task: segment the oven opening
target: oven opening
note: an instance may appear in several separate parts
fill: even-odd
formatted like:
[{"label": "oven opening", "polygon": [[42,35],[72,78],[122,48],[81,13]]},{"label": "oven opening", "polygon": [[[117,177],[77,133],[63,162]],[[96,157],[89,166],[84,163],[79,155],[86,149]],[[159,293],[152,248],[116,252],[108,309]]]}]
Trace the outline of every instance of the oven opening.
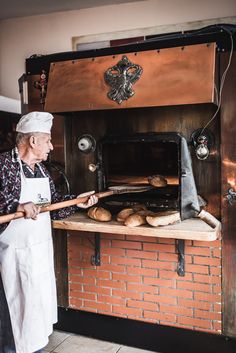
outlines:
[{"label": "oven opening", "polygon": [[98,154],[98,160],[100,167],[98,175],[99,190],[101,191],[113,186],[123,185],[140,187],[144,185],[150,185],[150,178],[159,175],[165,179],[167,183],[166,186],[158,187],[154,187],[147,191],[143,192],[123,194],[109,197],[102,202],[110,208],[112,207],[117,209],[130,206],[141,203],[150,209],[155,211],[170,210],[180,210],[180,136],[176,133],[151,133],[149,134],[138,134],[131,136],[110,137],[105,139],[99,143]]}]

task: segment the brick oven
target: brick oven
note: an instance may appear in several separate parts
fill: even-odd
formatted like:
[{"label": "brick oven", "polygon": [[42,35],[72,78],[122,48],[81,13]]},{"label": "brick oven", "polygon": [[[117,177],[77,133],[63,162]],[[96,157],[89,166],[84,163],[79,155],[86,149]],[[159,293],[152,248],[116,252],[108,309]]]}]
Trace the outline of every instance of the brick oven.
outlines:
[{"label": "brick oven", "polygon": [[[146,185],[148,176],[159,174],[166,178],[168,184],[163,188],[151,189],[146,192],[111,196],[100,201],[100,205],[110,210],[113,216],[111,221],[106,223],[93,221],[88,218],[85,212],[80,212],[66,220],[53,222],[55,253],[59,303],[59,328],[103,338],[120,341],[145,348],[167,351],[170,344],[179,344],[183,353],[188,346],[183,343],[187,337],[215,337],[219,345],[223,344],[222,337],[236,337],[236,281],[232,273],[236,252],[234,232],[235,141],[233,120],[236,112],[236,106],[233,93],[236,77],[236,62],[235,53],[232,49],[233,33],[217,28],[203,31],[201,36],[194,32],[186,36],[178,34],[174,37],[155,38],[139,44],[83,52],[63,53],[26,59],[26,72],[19,81],[22,94],[22,108],[24,112],[43,109],[54,114],[55,118],[53,136],[55,148],[51,157],[63,166],[73,194],[95,189],[98,193],[118,184]],[[133,228],[118,224],[115,217],[120,209],[131,206],[140,202],[153,211],[175,210],[180,212],[182,223],[156,228],[145,225]],[[198,217],[196,205],[203,208],[223,225],[210,225]],[[152,343],[148,343],[142,330],[154,333]],[[28,102],[24,101],[23,88],[28,85]],[[163,337],[153,344],[156,336]],[[168,343],[171,334],[174,342]],[[46,77],[42,83],[42,72]],[[133,338],[126,333],[132,331]],[[203,207],[198,200],[204,200]],[[117,329],[121,334],[114,334]]]}]

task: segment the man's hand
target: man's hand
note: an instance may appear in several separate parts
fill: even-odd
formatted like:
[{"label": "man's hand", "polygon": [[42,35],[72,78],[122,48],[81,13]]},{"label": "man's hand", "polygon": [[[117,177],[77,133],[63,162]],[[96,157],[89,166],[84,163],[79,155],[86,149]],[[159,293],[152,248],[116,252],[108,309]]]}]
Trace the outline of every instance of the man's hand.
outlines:
[{"label": "man's hand", "polygon": [[78,203],[77,206],[84,209],[88,208],[92,206],[98,202],[98,200],[97,196],[93,195],[95,194],[95,191],[88,191],[90,192],[83,193],[77,196],[78,198],[81,197],[89,197],[87,201],[83,203]]},{"label": "man's hand", "polygon": [[19,204],[16,211],[20,211],[25,213],[25,214],[24,218],[28,219],[32,218],[30,219],[36,220],[38,215],[40,211],[40,207],[36,205],[32,202],[26,202],[28,203]]}]

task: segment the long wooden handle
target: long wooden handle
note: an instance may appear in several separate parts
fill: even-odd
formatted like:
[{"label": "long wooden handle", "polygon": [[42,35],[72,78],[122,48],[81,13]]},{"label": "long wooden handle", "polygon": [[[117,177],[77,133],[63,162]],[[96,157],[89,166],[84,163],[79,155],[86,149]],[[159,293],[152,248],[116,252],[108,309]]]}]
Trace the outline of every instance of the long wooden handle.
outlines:
[{"label": "long wooden handle", "polygon": [[[91,195],[88,196],[80,197],[73,199],[60,202],[41,207],[40,209],[40,213],[53,211],[56,210],[63,208],[72,206],[81,203],[87,202],[90,196]],[[4,215],[0,216],[0,224],[7,223],[13,220],[21,218],[25,216],[25,212],[18,211],[17,212],[6,215]],[[117,192],[111,190],[103,192],[93,194],[98,198],[103,198],[112,195]]]},{"label": "long wooden handle", "polygon": [[219,222],[213,215],[206,211],[205,210],[201,210],[199,214],[198,215],[199,218],[202,219],[202,220],[213,228],[216,228],[221,226],[220,220]]}]

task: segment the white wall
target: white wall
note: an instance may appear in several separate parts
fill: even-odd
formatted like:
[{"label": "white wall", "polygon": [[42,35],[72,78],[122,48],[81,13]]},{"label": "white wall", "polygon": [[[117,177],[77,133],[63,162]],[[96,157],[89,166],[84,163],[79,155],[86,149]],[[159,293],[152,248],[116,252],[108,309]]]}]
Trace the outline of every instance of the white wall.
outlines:
[{"label": "white wall", "polygon": [[56,13],[46,15],[36,16],[6,20],[0,22],[0,94],[16,99],[19,98],[18,89],[18,79],[25,71],[25,59],[33,54],[47,54],[72,50],[72,45],[71,38],[74,36],[79,36],[128,30],[202,20],[236,16],[236,0],[146,0],[146,1],[99,7],[82,10]]}]

